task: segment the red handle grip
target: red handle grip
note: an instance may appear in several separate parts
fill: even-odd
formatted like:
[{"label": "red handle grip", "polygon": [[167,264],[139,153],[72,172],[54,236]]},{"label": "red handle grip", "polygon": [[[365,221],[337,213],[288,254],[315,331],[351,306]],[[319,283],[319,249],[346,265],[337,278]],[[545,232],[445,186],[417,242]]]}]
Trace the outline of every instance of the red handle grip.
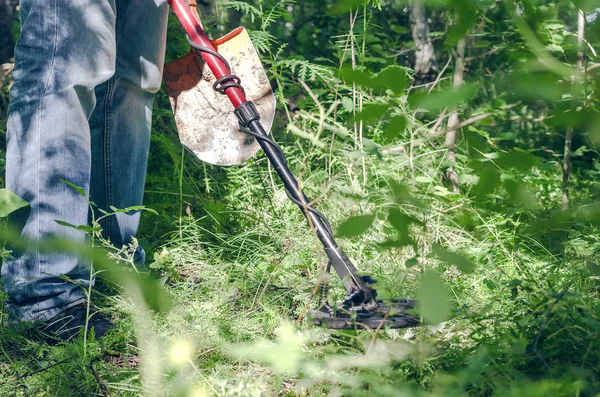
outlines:
[{"label": "red handle grip", "polygon": [[[205,33],[189,7],[184,0],[167,0],[186,32],[194,42],[215,51],[216,49]],[[223,62],[213,55],[201,52],[201,56],[217,79],[226,76],[230,74]],[[230,87],[225,91],[234,108],[236,108],[247,100],[243,92],[238,87]]]}]

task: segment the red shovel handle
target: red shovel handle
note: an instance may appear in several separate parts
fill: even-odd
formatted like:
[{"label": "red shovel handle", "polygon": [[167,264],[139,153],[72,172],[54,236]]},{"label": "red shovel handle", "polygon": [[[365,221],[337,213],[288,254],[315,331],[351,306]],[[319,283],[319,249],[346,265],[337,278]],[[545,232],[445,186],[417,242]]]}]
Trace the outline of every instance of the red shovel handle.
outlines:
[{"label": "red shovel handle", "polygon": [[[205,33],[203,29],[197,20],[189,6],[182,0],[168,0],[169,3],[189,37],[196,43],[211,50],[216,51],[216,49]],[[219,59],[213,55],[207,53],[201,52],[201,56],[217,79],[230,75],[226,65]],[[236,87],[230,87],[225,90],[226,94],[235,108],[246,102],[246,98],[242,90]]]}]

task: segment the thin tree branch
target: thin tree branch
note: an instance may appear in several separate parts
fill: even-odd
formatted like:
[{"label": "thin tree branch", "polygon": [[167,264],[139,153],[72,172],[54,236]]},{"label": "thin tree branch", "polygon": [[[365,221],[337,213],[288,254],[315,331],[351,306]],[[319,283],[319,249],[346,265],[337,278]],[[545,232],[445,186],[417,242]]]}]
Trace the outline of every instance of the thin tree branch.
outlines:
[{"label": "thin tree branch", "polygon": [[[494,113],[484,113],[479,115],[474,116],[455,125],[439,131],[433,133],[424,138],[416,140],[413,144],[414,147],[419,146],[439,137],[444,136],[447,132],[456,130],[467,126],[475,123],[484,119],[491,117]],[[401,153],[406,152],[406,148],[405,145],[399,145],[382,151],[382,155],[387,155]]]},{"label": "thin tree branch", "polygon": [[[392,54],[383,56],[386,58],[393,58],[418,49],[416,46],[400,50],[397,51]],[[430,42],[433,42],[439,40],[443,38],[443,36],[439,36],[430,40]]]},{"label": "thin tree branch", "polygon": [[585,72],[587,73],[593,70],[600,68],[600,63],[596,63],[598,64],[594,64],[587,68]]},{"label": "thin tree branch", "polygon": [[439,81],[451,62],[453,58],[451,54],[446,64],[442,70],[438,75],[436,79],[433,83],[429,90],[429,94],[433,90]]},{"label": "thin tree branch", "polygon": [[465,62],[471,62],[471,61],[487,57],[496,53],[499,52],[505,48],[503,47],[495,47],[497,48],[493,48],[493,49],[481,54],[465,58]]},{"label": "thin tree branch", "polygon": [[111,394],[110,390],[107,385],[95,369],[93,365],[93,363],[90,363],[89,367],[99,385],[102,392],[105,397],[112,397],[112,392]]}]

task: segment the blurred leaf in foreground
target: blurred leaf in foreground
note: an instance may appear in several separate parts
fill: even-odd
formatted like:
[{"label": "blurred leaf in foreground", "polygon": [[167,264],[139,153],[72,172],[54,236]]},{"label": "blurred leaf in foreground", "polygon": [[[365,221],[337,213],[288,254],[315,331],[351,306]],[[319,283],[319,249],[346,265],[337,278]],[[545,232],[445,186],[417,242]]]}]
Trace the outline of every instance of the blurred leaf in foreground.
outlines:
[{"label": "blurred leaf in foreground", "polygon": [[385,68],[380,72],[373,77],[375,81],[377,86],[383,86],[393,91],[397,95],[402,94],[409,84],[410,80],[407,73],[407,69],[396,65],[392,65]]},{"label": "blurred leaf in foreground", "polygon": [[431,324],[437,324],[447,320],[450,316],[451,312],[451,307],[449,301],[449,296],[441,279],[435,272],[429,270],[424,272],[421,280],[421,284],[418,291],[418,311],[422,316],[425,322]]},{"label": "blurred leaf in foreground", "polygon": [[384,136],[387,142],[392,142],[395,138],[399,137],[403,133],[407,126],[407,119],[403,116],[394,116],[387,124],[384,129]]},{"label": "blurred leaf in foreground", "polygon": [[352,217],[347,219],[339,226],[337,235],[340,237],[353,237],[358,236],[366,232],[373,222],[376,215],[370,214]]},{"label": "blurred leaf in foreground", "polygon": [[390,180],[389,183],[395,199],[396,203],[401,204],[407,204],[412,205],[419,208],[425,208],[425,205],[419,200],[414,197],[408,190],[406,186],[396,180]]},{"label": "blurred leaf in foreground", "polygon": [[124,294],[129,295],[133,287],[138,288],[146,304],[155,311],[168,311],[172,305],[172,296],[160,286],[160,282],[144,274],[139,274],[117,263],[108,256],[106,251],[100,248],[95,248],[89,245],[58,237],[48,238],[40,243],[26,240],[20,237],[20,233],[10,229],[0,232],[0,238],[4,239],[10,243],[14,248],[23,250],[34,249],[44,252],[50,252],[65,253],[71,255],[77,255],[88,260],[92,263],[96,273],[102,273],[103,277],[109,279],[121,288]]},{"label": "blurred leaf in foreground", "polygon": [[432,111],[440,111],[445,108],[449,110],[455,109],[464,102],[472,98],[477,91],[478,87],[476,84],[464,84],[461,88],[455,91],[451,90],[443,90],[434,92],[430,94],[425,91],[420,91],[412,95],[409,99],[409,103],[416,109]]},{"label": "blurred leaf in foreground", "polygon": [[21,208],[28,206],[30,204],[24,200],[13,192],[11,190],[3,188],[4,189],[0,189],[0,217],[6,217],[11,213]]},{"label": "blurred leaf in foreground", "polygon": [[451,251],[437,244],[433,244],[432,248],[432,252],[434,256],[450,265],[455,265],[458,269],[464,273],[471,273],[474,269],[474,265],[468,259],[461,255],[457,253]]},{"label": "blurred leaf in foreground", "polygon": [[269,365],[274,370],[279,373],[295,373],[301,366],[305,358],[303,348],[306,338],[291,325],[286,324],[276,329],[277,341],[273,343],[265,340],[249,344],[236,345],[230,348],[230,352],[234,355],[242,358],[260,361]]}]

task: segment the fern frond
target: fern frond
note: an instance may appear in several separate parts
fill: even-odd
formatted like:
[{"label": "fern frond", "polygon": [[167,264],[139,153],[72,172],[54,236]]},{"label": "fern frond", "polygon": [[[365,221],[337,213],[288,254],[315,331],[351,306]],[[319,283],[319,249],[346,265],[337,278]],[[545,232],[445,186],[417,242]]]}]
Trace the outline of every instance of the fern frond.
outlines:
[{"label": "fern frond", "polygon": [[268,32],[264,31],[258,31],[252,30],[254,31],[249,31],[249,35],[252,42],[255,47],[259,53],[268,53],[270,49],[271,44],[275,42],[275,37]]},{"label": "fern frond", "polygon": [[285,59],[277,62],[277,66],[287,68],[291,73],[293,75],[303,80],[311,81],[315,81],[318,79],[325,81],[329,81],[333,78],[333,74],[329,68],[324,66],[312,63],[306,60],[292,59]]},{"label": "fern frond", "polygon": [[262,20],[261,27],[263,30],[270,26],[274,21],[288,13],[287,6],[295,3],[297,0],[280,0],[276,5],[263,15]]},{"label": "fern frond", "polygon": [[233,0],[229,0],[225,5],[226,9],[227,8],[233,9],[242,13],[251,16],[251,22],[254,23],[256,17],[261,18],[261,11],[256,7],[249,3],[243,1]]}]

